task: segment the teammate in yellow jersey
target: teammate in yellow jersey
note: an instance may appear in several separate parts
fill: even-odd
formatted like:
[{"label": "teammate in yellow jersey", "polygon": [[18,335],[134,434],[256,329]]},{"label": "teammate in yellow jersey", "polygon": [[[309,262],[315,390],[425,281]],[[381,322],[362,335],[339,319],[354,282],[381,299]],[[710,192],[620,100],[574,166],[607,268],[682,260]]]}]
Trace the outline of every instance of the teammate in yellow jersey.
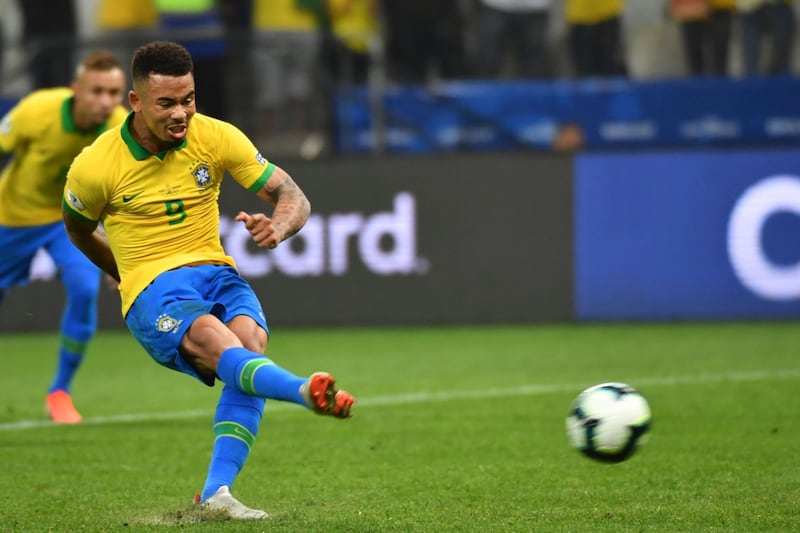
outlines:
[{"label": "teammate in yellow jersey", "polygon": [[0,122],[0,153],[12,156],[0,175],[0,302],[10,286],[28,284],[31,262],[38,250],[43,249],[53,258],[66,293],[66,304],[61,321],[57,371],[49,389],[46,402],[50,418],[56,423],[78,423],[82,418],[74,406],[70,392],[72,381],[83,359],[88,344],[96,331],[97,315],[96,301],[101,281],[101,272],[85,256],[72,245],[65,232],[61,212],[61,205],[66,173],[74,157],[108,128],[120,124],[128,112],[121,104],[126,87],[126,77],[113,55],[105,52],[92,52],[80,63],[71,87],[38,90],[23,98]]},{"label": "teammate in yellow jersey", "polygon": [[302,228],[311,210],[307,198],[287,172],[267,161],[240,130],[228,123],[196,113],[192,57],[177,43],[157,41],[138,48],[132,62],[133,90],[128,94],[132,112],[121,126],[106,133],[75,159],[68,174],[63,203],[64,218],[70,238],[97,265],[120,282],[123,315],[131,332],[156,362],[213,386],[219,379],[223,384],[215,415],[213,452],[203,491],[195,499],[205,507],[226,512],[234,519],[264,519],[268,513],[242,505],[229,491],[246,460],[259,429],[266,398],[296,403],[317,413],[347,419],[355,399],[345,391],[336,389],[333,377],[321,371],[306,378],[296,376],[264,356],[268,340],[267,321],[254,291],[236,270],[234,260],[223,251],[220,241],[218,195],[226,171],[242,186],[273,206],[272,214],[240,212],[235,219],[245,226],[258,246],[273,248]]}]

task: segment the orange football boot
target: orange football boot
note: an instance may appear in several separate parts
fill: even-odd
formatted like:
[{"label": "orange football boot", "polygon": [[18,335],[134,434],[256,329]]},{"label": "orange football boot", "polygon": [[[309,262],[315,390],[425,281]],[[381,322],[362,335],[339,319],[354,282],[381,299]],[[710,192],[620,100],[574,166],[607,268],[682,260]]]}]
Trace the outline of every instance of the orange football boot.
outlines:
[{"label": "orange football boot", "polygon": [[347,418],[351,417],[351,408],[355,403],[355,399],[349,392],[342,390],[337,390],[335,386],[335,380],[330,374],[323,372],[315,372],[301,388],[301,393],[312,410],[318,414],[333,416],[337,418]]},{"label": "orange football boot", "polygon": [[52,421],[59,424],[75,424],[81,422],[82,418],[80,414],[75,408],[70,394],[63,390],[57,390],[47,395],[46,404],[49,416]]}]

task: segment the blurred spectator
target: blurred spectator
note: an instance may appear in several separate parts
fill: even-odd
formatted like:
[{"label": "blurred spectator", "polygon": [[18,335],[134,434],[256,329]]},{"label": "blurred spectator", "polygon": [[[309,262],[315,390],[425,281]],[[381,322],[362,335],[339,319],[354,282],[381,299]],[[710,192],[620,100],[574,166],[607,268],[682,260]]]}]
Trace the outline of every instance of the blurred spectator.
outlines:
[{"label": "blurred spectator", "polygon": [[627,71],[624,59],[621,27],[622,23],[623,0],[566,0],[566,19],[568,27],[571,55],[575,74],[580,77],[599,76],[625,76]]},{"label": "blurred spectator", "polygon": [[23,40],[29,59],[29,71],[31,75],[34,89],[69,85],[73,77],[75,45],[77,41],[77,27],[74,0],[17,0],[23,16]]},{"label": "blurred spectator", "polygon": [[552,141],[552,149],[557,152],[575,152],[585,148],[585,134],[583,128],[580,124],[573,122],[565,122],[557,128]]},{"label": "blurred spectator", "polygon": [[292,127],[303,130],[307,129],[306,111],[305,107],[312,95],[312,73],[318,59],[319,43],[318,22],[314,13],[299,6],[297,0],[255,0],[253,17],[254,31],[253,68],[258,89],[255,103],[258,109],[265,111],[265,127],[269,130],[275,129],[280,110],[288,105],[291,113]]},{"label": "blurred spectator", "polygon": [[670,15],[680,26],[685,56],[690,74],[694,76],[707,75],[724,76],[728,74],[728,57],[733,16],[736,0],[669,0]]},{"label": "blurred spectator", "polygon": [[328,43],[325,60],[331,70],[334,81],[340,84],[363,84],[367,82],[371,61],[371,41],[377,37],[379,28],[378,13],[378,0],[327,0],[328,10],[331,21],[333,37]]},{"label": "blurred spectator", "polygon": [[252,136],[257,128],[256,118],[252,112],[252,106],[251,99],[253,95],[254,77],[251,64],[249,59],[253,45],[252,35],[253,17],[253,0],[217,0],[218,7],[224,30],[225,50],[225,72],[227,96],[230,101],[243,103],[240,105],[228,105],[226,120],[237,124],[246,132]]},{"label": "blurred spectator", "polygon": [[142,43],[152,40],[155,28],[158,22],[158,12],[155,5],[154,0],[99,0],[96,13],[96,22],[104,47],[114,54],[118,61],[125,67],[126,73],[134,52]]},{"label": "blurred spectator", "polygon": [[253,0],[218,0],[218,5],[223,22],[225,26],[228,30],[235,30],[245,33],[249,33],[252,26]]},{"label": "blurred spectator", "polygon": [[224,120],[228,120],[225,62],[225,53],[224,30],[219,7],[214,0],[154,0],[159,13],[159,28],[169,35],[170,39],[183,45],[192,55],[197,96],[197,105],[198,111]]},{"label": "blurred spectator", "polygon": [[5,77],[4,68],[5,40],[4,25],[2,24],[3,18],[3,6],[0,2],[0,87],[4,87],[4,81]]},{"label": "blurred spectator", "polygon": [[[791,53],[795,31],[795,19],[793,6],[794,0],[737,0],[737,6],[740,13],[742,46],[745,74],[749,76],[756,75],[762,72],[771,75],[788,73],[791,60]],[[761,69],[762,44],[765,39],[770,41],[771,54],[765,68]]]},{"label": "blurred spectator", "polygon": [[547,43],[547,36],[551,0],[480,0],[481,7],[478,20],[478,30],[479,44],[476,69],[479,76],[485,78],[496,78],[502,74],[504,65],[507,59],[513,59],[515,68],[511,77],[534,78],[547,78],[553,76],[553,63]]},{"label": "blurred spectator", "polygon": [[442,79],[455,79],[465,77],[466,73],[464,57],[464,21],[460,6],[451,0],[381,0],[382,11],[386,34],[386,54],[389,77],[394,81],[402,83],[424,83],[433,76]]}]

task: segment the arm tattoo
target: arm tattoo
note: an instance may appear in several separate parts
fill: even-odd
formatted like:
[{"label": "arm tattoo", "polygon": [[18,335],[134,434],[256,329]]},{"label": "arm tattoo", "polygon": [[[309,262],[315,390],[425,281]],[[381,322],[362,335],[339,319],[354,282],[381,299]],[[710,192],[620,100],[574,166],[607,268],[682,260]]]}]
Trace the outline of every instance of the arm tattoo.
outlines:
[{"label": "arm tattoo", "polygon": [[305,195],[293,180],[288,177],[269,191],[266,184],[264,190],[275,206],[272,217],[274,226],[280,230],[283,240],[293,235],[303,227],[310,213],[310,204]]}]

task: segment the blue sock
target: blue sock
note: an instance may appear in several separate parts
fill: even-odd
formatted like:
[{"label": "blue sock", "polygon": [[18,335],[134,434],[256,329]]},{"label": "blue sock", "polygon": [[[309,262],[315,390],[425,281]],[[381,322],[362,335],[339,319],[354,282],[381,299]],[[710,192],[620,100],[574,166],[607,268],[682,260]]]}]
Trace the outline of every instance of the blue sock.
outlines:
[{"label": "blue sock", "polygon": [[61,344],[58,355],[58,362],[55,376],[48,390],[49,393],[59,390],[64,390],[70,392],[71,383],[75,375],[83,360],[86,347],[86,343],[82,343],[70,340],[62,336]]},{"label": "blue sock", "polygon": [[49,392],[61,389],[69,392],[72,381],[82,361],[88,345],[96,330],[97,322],[97,298],[101,280],[100,273],[96,267],[88,264],[82,266],[74,266],[60,269],[60,277],[66,292],[66,304],[61,318],[60,329],[61,334],[58,364],[55,377],[50,387]]},{"label": "blue sock", "polygon": [[275,364],[269,358],[243,348],[236,347],[225,350],[222,354],[218,363],[217,374],[225,384],[234,387],[241,392],[248,395],[296,403],[300,405],[307,406],[306,402],[300,394],[299,387],[308,379],[299,377]]},{"label": "blue sock", "polygon": [[215,441],[207,477],[200,501],[204,501],[224,485],[232,487],[233,482],[245,463],[257,435],[265,403],[264,399],[247,395],[230,386],[225,385],[217,405],[214,424]]}]

